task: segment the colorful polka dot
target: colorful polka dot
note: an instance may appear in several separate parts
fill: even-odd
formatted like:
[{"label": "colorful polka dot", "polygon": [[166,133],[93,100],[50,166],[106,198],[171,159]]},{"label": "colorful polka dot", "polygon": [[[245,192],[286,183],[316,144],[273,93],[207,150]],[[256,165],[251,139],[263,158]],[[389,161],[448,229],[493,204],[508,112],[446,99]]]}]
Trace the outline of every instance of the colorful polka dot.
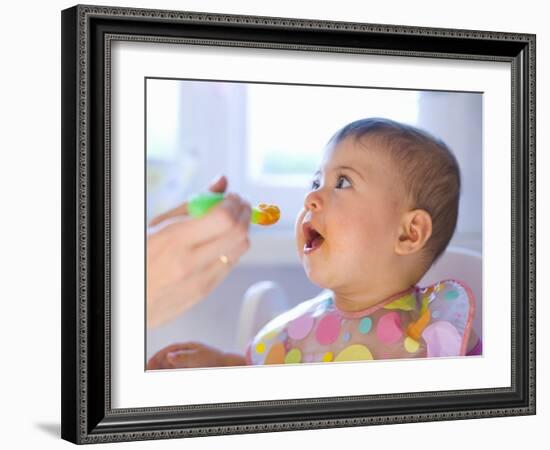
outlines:
[{"label": "colorful polka dot", "polygon": [[429,357],[460,356],[461,343],[462,339],[457,329],[450,323],[446,321],[437,321],[427,327],[423,332],[422,337],[426,343],[427,347],[427,356]]},{"label": "colorful polka dot", "polygon": [[294,348],[289,351],[285,357],[284,362],[289,364],[296,363],[300,363],[301,361],[302,355],[300,350],[296,348]]},{"label": "colorful polka dot", "polygon": [[323,355],[322,360],[324,362],[329,362],[333,360],[333,353],[331,352],[327,352]]},{"label": "colorful polka dot", "polygon": [[284,363],[285,357],[286,352],[283,343],[279,342],[272,346],[265,360],[264,364],[280,364]]},{"label": "colorful polka dot", "polygon": [[404,342],[404,345],[407,352],[411,353],[415,353],[419,350],[420,346],[419,342],[409,337],[407,337]]},{"label": "colorful polka dot", "polygon": [[336,314],[329,314],[322,318],[319,322],[317,326],[316,333],[316,338],[319,344],[323,345],[327,345],[331,344],[336,341],[340,332],[340,317]]},{"label": "colorful polka dot", "polygon": [[400,339],[403,334],[401,327],[401,318],[397,312],[390,312],[381,317],[378,321],[376,332],[378,339],[384,343],[390,344],[394,343]]},{"label": "colorful polka dot", "polygon": [[309,363],[313,361],[313,356],[311,354],[307,354],[303,356],[303,359],[305,363]]},{"label": "colorful polka dot", "polygon": [[391,309],[389,310],[397,309],[399,310],[410,311],[416,308],[416,298],[411,294],[402,297],[384,306],[384,309]]},{"label": "colorful polka dot", "polygon": [[261,354],[265,351],[265,344],[262,342],[258,342],[260,343],[256,344],[255,351],[256,349],[256,353]]},{"label": "colorful polka dot", "polygon": [[336,362],[347,361],[351,361],[370,360],[374,359],[371,352],[366,346],[359,344],[352,344],[344,349],[338,354],[334,360]]},{"label": "colorful polka dot", "polygon": [[359,331],[362,335],[367,333],[371,330],[372,324],[372,319],[369,317],[364,317],[359,323]]},{"label": "colorful polka dot", "polygon": [[449,301],[457,299],[459,295],[458,291],[453,289],[454,290],[447,291],[444,296],[445,300],[449,300]]},{"label": "colorful polka dot", "polygon": [[292,339],[296,340],[300,340],[306,337],[312,329],[314,321],[313,317],[309,314],[305,314],[290,322],[288,326],[288,334]]},{"label": "colorful polka dot", "polygon": [[343,334],[342,340],[343,339],[344,342],[348,342],[349,341],[351,337],[351,333],[347,331]]}]

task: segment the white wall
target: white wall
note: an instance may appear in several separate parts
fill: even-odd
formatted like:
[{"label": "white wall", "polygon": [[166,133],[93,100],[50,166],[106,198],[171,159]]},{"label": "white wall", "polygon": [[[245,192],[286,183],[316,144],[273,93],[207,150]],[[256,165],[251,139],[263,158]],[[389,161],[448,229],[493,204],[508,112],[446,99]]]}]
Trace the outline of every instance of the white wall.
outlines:
[{"label": "white wall", "polygon": [[[60,108],[60,11],[74,2],[55,0],[48,2],[7,2],[2,11],[4,20],[1,28],[2,68],[0,72],[2,91],[2,174],[0,178],[2,215],[1,234],[3,318],[0,329],[2,348],[2,367],[0,389],[2,424],[0,439],[3,448],[75,448],[59,439],[60,371]],[[357,3],[349,0],[333,2],[282,0],[263,2],[248,0],[131,0],[101,2],[105,4],[248,14],[296,17],[503,31],[530,32],[538,34],[537,86],[539,199],[538,212],[538,270],[540,279],[550,271],[549,261],[545,252],[550,251],[548,234],[543,231],[550,225],[549,208],[544,196],[550,189],[549,177],[543,176],[550,163],[548,130],[550,98],[547,80],[550,76],[549,55],[550,34],[543,2],[533,0],[490,2],[467,0],[443,4],[439,1],[406,1]],[[549,353],[543,344],[550,341],[550,332],[544,321],[550,310],[545,298],[539,294],[538,315],[541,325],[538,329],[539,355],[538,416],[363,428],[353,428],[193,439],[184,441],[146,442],[118,444],[116,448],[262,449],[315,447],[328,449],[343,446],[438,449],[541,448],[534,439],[543,438],[550,419],[548,376]]]}]

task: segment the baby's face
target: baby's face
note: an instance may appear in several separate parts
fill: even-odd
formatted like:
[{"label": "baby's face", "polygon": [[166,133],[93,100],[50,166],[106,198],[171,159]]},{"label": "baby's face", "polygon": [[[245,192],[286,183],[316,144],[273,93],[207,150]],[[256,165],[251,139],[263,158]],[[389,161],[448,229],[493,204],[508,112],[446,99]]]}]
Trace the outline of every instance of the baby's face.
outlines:
[{"label": "baby's face", "polygon": [[337,144],[327,147],[320,169],[314,177],[311,190],[305,197],[304,206],[297,219],[295,232],[299,256],[310,280],[321,287],[350,293],[362,290],[381,280],[387,279],[395,260],[394,246],[399,234],[399,225],[405,206],[401,185],[396,169],[387,155],[374,146],[382,144],[371,138],[363,139],[359,142],[351,136]]}]

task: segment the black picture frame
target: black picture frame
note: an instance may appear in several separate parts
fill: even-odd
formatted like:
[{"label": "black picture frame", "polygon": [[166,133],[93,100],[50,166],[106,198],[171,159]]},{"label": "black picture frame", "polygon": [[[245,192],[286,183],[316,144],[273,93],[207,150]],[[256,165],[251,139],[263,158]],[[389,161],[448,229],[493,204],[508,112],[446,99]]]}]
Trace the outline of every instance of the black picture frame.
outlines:
[{"label": "black picture frame", "polygon": [[[535,414],[535,34],[526,34],[265,17],[78,5],[62,11],[62,431],[62,438],[77,444],[338,427]],[[110,43],[115,39],[173,42],[183,38],[238,42],[242,46],[269,48],[308,49],[370,53],[375,54],[510,62],[512,77],[512,115],[511,119],[512,153],[511,191],[512,261],[511,386],[503,388],[339,397],[128,409],[111,409],[110,301],[110,216],[111,212],[110,197]]]}]

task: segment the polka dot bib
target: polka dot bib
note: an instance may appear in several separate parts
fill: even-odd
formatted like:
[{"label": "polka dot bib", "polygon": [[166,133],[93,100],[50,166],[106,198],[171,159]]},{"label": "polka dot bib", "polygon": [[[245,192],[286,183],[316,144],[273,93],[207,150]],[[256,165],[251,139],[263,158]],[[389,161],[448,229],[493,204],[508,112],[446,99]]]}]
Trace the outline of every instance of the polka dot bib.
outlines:
[{"label": "polka dot bib", "polygon": [[247,363],[255,365],[270,364],[352,361],[361,360],[452,356],[464,356],[475,311],[475,300],[471,291],[465,284],[456,280],[445,280],[425,288],[413,287],[363,311],[346,312],[337,308],[330,293],[324,293],[313,299],[304,302],[277,317],[264,326],[250,343],[246,353]]}]

